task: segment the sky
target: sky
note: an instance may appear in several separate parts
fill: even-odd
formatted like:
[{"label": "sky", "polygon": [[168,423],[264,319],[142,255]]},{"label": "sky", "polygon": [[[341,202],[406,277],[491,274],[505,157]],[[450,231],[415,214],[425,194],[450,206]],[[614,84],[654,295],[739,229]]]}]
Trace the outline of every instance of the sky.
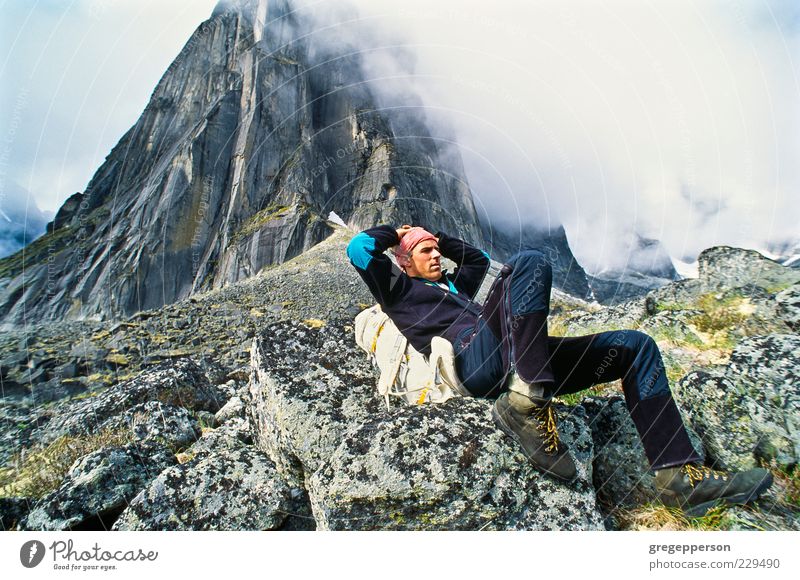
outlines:
[{"label": "sky", "polygon": [[[498,224],[564,225],[576,256],[589,271],[617,266],[633,233],[661,240],[671,257],[692,261],[703,248],[723,244],[771,251],[796,245],[800,234],[800,2],[773,0],[550,0],[544,1],[358,0],[356,22],[335,25],[358,44],[359,26],[385,32],[385,50],[364,50],[365,70],[377,86],[389,89],[398,82],[420,94],[430,121],[454,127],[478,209]],[[85,0],[45,1],[0,0],[0,144],[0,187],[12,181],[32,193],[41,209],[53,211],[72,193],[82,190],[111,148],[139,116],[159,78],[199,23],[210,15],[214,1]],[[302,0],[297,6],[322,30],[340,0]],[[393,64],[393,46],[416,55],[413,75]]]}]

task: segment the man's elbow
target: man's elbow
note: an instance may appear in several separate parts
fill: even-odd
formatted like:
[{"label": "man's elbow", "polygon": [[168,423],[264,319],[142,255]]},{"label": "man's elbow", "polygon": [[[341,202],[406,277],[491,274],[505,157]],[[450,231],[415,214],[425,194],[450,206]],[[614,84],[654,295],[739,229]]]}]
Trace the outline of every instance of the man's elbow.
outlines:
[{"label": "man's elbow", "polygon": [[347,247],[346,253],[351,263],[356,267],[362,270],[366,270],[373,257],[372,254],[375,248],[375,239],[363,232],[362,232],[353,237]]},{"label": "man's elbow", "polygon": [[480,250],[481,257],[478,261],[479,267],[483,269],[484,273],[490,269],[491,263],[491,259],[488,253],[482,250]]}]

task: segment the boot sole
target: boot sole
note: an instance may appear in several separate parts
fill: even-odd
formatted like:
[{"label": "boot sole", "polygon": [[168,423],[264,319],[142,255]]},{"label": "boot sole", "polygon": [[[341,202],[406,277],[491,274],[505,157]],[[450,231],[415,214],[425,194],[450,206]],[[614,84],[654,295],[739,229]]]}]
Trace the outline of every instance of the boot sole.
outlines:
[{"label": "boot sole", "polygon": [[492,408],[492,416],[496,424],[505,434],[513,439],[519,446],[523,453],[531,464],[541,471],[546,473],[561,481],[571,483],[577,479],[577,475],[572,478],[566,478],[558,474],[551,471],[537,463],[529,456],[516,433],[505,423],[505,421],[494,406]]},{"label": "boot sole", "polygon": [[773,484],[773,478],[770,473],[757,487],[747,492],[744,492],[730,496],[713,499],[690,507],[686,507],[686,502],[681,503],[676,496],[664,493],[660,494],[660,499],[664,505],[680,508],[687,517],[702,517],[711,509],[718,506],[727,505],[744,505],[756,499],[768,489]]}]

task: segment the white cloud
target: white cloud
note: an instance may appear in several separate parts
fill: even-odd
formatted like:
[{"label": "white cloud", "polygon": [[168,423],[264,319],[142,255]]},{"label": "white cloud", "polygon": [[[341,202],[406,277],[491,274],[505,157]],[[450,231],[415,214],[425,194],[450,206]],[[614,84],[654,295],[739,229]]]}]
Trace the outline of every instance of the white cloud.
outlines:
[{"label": "white cloud", "polygon": [[456,127],[475,194],[495,219],[565,222],[577,255],[590,267],[612,264],[622,252],[624,233],[632,228],[663,241],[672,255],[691,257],[707,246],[723,243],[764,248],[768,240],[800,236],[800,106],[797,63],[799,7],[786,2],[588,2],[430,2],[411,0],[404,2],[358,2],[367,19],[406,34],[418,57],[414,83],[431,107],[446,109]]},{"label": "white cloud", "polygon": [[209,16],[215,4],[214,0],[194,0],[190,2],[143,0],[80,0],[76,2],[8,2],[1,5],[0,76],[3,110],[0,116],[0,137],[8,138],[11,128],[15,127],[7,162],[0,172],[0,179],[14,179],[36,195],[42,209],[56,210],[67,197],[76,191],[82,191],[107,154],[142,112],[156,83],[198,25]]},{"label": "white cloud", "polygon": [[[416,56],[415,75],[400,80],[423,95],[429,119],[445,118],[455,126],[477,203],[498,220],[565,224],[576,254],[588,267],[613,264],[630,229],[663,240],[671,255],[690,259],[710,244],[726,244],[764,248],[768,242],[800,236],[800,163],[800,86],[798,70],[800,8],[794,2],[641,1],[502,1],[358,0],[362,23],[388,45],[401,45]],[[110,149],[138,117],[158,79],[195,28],[211,11],[215,2],[83,1],[65,8],[63,4],[3,4],[3,53],[7,58],[0,71],[3,94],[2,132],[7,134],[15,113],[19,126],[6,170],[37,197],[42,208],[54,209],[74,191],[81,190]],[[379,77],[399,73],[386,53],[397,54],[398,48],[365,54],[370,74]],[[327,23],[341,3],[333,0],[304,0],[302,7]]]}]

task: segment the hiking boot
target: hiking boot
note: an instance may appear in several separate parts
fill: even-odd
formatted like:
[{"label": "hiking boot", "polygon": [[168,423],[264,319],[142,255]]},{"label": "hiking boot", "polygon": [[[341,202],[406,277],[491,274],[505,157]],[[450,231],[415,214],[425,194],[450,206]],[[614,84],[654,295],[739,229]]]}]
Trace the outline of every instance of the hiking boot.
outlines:
[{"label": "hiking boot", "polygon": [[756,499],[773,483],[773,477],[767,470],[758,468],[736,473],[727,473],[714,470],[700,464],[688,464],[681,466],[657,470],[655,474],[655,484],[661,500],[665,505],[681,508],[687,516],[698,517],[703,515],[714,506],[726,504],[744,504]]},{"label": "hiking boot", "polygon": [[539,469],[557,478],[568,482],[574,480],[577,474],[576,467],[565,446],[559,442],[555,413],[549,399],[532,399],[515,392],[505,392],[497,399],[492,410],[492,415],[497,426],[519,444],[527,458]]}]

